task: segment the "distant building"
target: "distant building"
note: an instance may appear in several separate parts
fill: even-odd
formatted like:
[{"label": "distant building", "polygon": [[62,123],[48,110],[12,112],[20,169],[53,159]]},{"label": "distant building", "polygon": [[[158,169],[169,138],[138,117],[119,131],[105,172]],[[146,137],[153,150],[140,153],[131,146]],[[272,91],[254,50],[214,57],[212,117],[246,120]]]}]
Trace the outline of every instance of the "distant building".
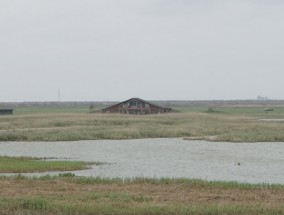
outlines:
[{"label": "distant building", "polygon": [[0,108],[0,115],[12,115],[13,113],[13,109],[4,108],[6,109],[2,108]]},{"label": "distant building", "polygon": [[131,98],[131,99],[124,101],[106,108],[102,109],[103,112],[112,113],[131,114],[153,114],[170,112],[171,110],[171,108],[166,108],[149,102],[139,98]]}]

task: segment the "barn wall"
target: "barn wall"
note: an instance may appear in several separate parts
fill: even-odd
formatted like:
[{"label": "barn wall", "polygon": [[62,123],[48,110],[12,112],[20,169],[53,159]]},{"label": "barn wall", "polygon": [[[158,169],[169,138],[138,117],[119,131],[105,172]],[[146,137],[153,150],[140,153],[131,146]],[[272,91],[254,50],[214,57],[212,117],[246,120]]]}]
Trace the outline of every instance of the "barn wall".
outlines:
[{"label": "barn wall", "polygon": [[125,101],[110,107],[103,110],[105,112],[112,113],[131,114],[152,114],[163,113],[167,111],[168,109],[169,108],[165,108],[154,105],[142,100],[136,99],[132,99]]}]

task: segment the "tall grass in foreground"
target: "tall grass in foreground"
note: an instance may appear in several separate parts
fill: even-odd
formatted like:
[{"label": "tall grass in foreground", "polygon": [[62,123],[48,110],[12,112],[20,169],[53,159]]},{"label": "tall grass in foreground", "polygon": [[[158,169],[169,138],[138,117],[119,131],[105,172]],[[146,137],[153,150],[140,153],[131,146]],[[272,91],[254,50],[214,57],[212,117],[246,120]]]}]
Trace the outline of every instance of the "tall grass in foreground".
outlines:
[{"label": "tall grass in foreground", "polygon": [[270,185],[268,186],[263,184],[255,185],[232,182],[211,182],[199,180],[183,179],[147,179],[143,178],[131,179],[108,179],[75,177],[71,174],[60,176],[49,176],[38,178],[12,177],[0,177],[0,184],[1,188],[0,197],[0,213],[7,214],[48,214],[52,215],[61,214],[126,214],[198,214],[213,215],[226,214],[233,215],[237,214],[252,215],[277,214],[283,214],[284,210],[283,203],[284,185]]}]

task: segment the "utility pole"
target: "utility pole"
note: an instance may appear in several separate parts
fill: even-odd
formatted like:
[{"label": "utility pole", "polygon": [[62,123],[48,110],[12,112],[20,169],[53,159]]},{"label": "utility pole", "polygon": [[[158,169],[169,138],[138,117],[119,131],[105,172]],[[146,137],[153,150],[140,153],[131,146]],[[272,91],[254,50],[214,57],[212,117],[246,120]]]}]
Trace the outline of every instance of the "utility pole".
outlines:
[{"label": "utility pole", "polygon": [[61,91],[62,90],[58,89],[58,102],[61,102]]}]

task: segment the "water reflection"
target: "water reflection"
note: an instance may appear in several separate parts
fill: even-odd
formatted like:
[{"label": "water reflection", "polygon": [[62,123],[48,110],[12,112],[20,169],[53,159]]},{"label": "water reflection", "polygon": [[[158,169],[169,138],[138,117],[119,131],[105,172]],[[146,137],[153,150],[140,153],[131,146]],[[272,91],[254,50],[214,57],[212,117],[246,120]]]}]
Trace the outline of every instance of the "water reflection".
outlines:
[{"label": "water reflection", "polygon": [[224,143],[200,141],[189,141],[175,138],[173,139],[151,139],[129,140],[109,140],[87,141],[61,142],[0,142],[0,155],[17,156],[52,157],[68,158],[76,160],[105,162],[109,164],[98,166],[94,166],[90,169],[81,171],[75,171],[75,175],[84,176],[121,177],[143,177],[198,178],[210,180],[232,180],[244,182],[261,183],[280,183],[284,184],[284,143]]}]

